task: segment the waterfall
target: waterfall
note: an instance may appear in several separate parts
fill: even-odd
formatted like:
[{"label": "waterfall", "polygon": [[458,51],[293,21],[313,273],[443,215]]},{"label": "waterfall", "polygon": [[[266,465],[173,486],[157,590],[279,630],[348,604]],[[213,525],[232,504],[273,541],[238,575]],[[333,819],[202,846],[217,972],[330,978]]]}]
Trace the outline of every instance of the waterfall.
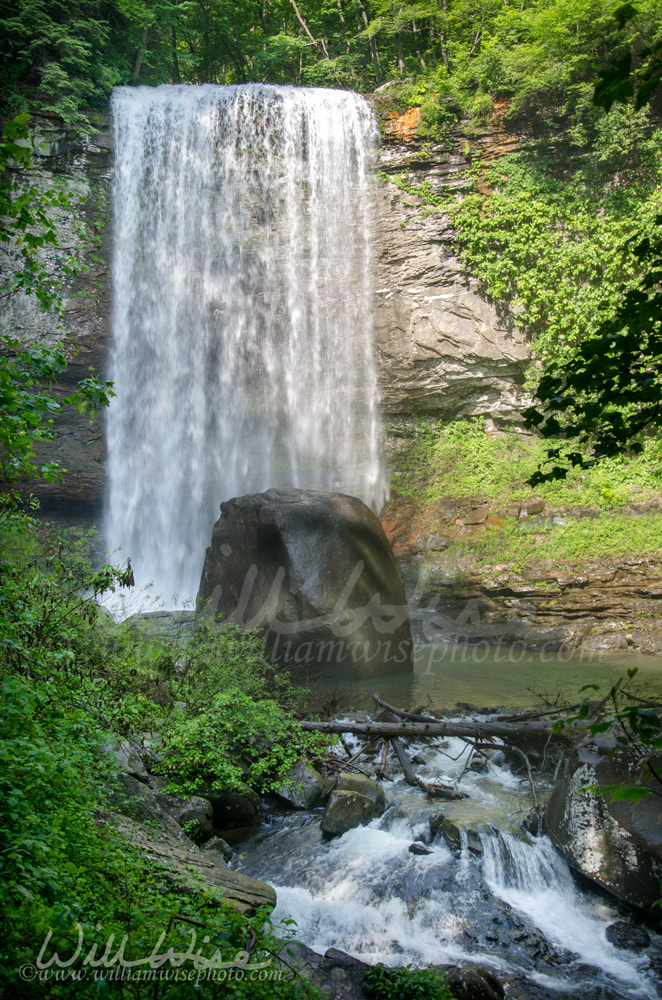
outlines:
[{"label": "waterfall", "polygon": [[384,501],[384,481],[379,455],[378,397],[372,348],[371,225],[373,198],[371,171],[375,129],[369,106],[357,95],[339,91],[249,85],[233,87],[175,86],[116,88],[112,102],[116,157],[114,188],[114,294],[111,374],[117,395],[108,411],[108,485],[106,530],[110,550],[131,557],[138,585],[150,583],[170,607],[195,598],[205,549],[222,499],[275,487],[337,489],[360,497],[376,510]]}]

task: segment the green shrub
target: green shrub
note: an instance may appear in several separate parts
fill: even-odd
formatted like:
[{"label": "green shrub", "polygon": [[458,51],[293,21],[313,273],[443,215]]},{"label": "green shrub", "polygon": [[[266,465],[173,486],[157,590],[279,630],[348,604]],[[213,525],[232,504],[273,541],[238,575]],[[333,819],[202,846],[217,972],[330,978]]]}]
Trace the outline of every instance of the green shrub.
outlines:
[{"label": "green shrub", "polygon": [[390,968],[380,963],[364,972],[362,981],[367,996],[376,1000],[453,1000],[441,971],[433,968],[417,968],[413,966]]},{"label": "green shrub", "polygon": [[[535,493],[526,482],[546,456],[547,444],[540,439],[509,432],[489,437],[484,430],[484,421],[479,418],[446,423],[440,421],[433,424],[422,417],[405,450],[394,458],[393,493],[415,500],[421,505],[430,504],[443,497],[469,498],[476,497],[503,507],[530,499]],[[576,469],[570,472],[566,480],[543,484],[536,489],[535,495],[544,498],[550,506],[585,507],[607,510],[645,499],[658,491],[662,485],[662,467],[659,461],[662,439],[651,439],[646,442],[643,455],[632,458],[619,457],[602,461],[596,468],[586,470]]]},{"label": "green shrub", "polygon": [[193,718],[185,716],[176,720],[165,729],[159,769],[170,776],[172,790],[181,794],[199,794],[209,781],[215,790],[238,790],[246,783],[260,792],[275,789],[307,747],[315,743],[276,701],[267,698],[255,699],[236,687],[215,694],[208,708]]}]

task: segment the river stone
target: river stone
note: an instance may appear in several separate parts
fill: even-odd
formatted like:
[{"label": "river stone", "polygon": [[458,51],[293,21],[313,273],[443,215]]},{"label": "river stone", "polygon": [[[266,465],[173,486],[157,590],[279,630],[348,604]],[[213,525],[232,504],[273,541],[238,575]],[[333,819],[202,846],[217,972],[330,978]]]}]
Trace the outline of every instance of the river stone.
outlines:
[{"label": "river stone", "polygon": [[405,593],[391,548],[378,519],[359,499],[342,494],[292,489],[275,489],[232,499],[221,504],[221,516],[213,528],[211,545],[207,550],[198,597],[199,614],[265,630],[264,655],[270,660],[306,677],[349,677],[357,679],[412,671],[412,640]]},{"label": "river stone", "polygon": [[385,799],[383,789],[377,782],[361,775],[343,773],[338,776],[338,780],[329,800],[320,826],[324,833],[332,836],[340,835],[357,826],[367,825],[370,821],[382,815],[385,809]]},{"label": "river stone", "polygon": [[461,968],[450,966],[440,966],[445,974],[446,983],[455,1000],[502,1000],[506,995],[502,984],[492,971],[482,966],[469,966]]},{"label": "river stone", "polygon": [[173,810],[164,806],[163,800],[168,800],[168,796],[157,796],[148,786],[131,775],[120,773],[109,782],[108,789],[110,804],[120,813],[137,821],[145,822],[176,839],[189,840],[174,817]]},{"label": "river stone", "polygon": [[312,809],[319,805],[323,798],[328,784],[321,775],[306,761],[300,760],[291,768],[282,784],[276,790],[276,794],[290,806],[299,809]]},{"label": "river stone", "polygon": [[210,782],[206,782],[197,791],[211,802],[213,830],[230,844],[236,843],[255,833],[255,828],[261,824],[261,802],[257,793],[246,784],[239,789],[220,791],[213,789]]},{"label": "river stone", "polygon": [[184,799],[158,792],[154,795],[156,801],[165,811],[169,812],[180,826],[185,829],[188,836],[196,843],[201,843],[209,839],[212,835],[213,812],[211,802],[207,799],[200,796],[194,796]]},{"label": "river stone", "polygon": [[636,952],[640,952],[645,950],[651,945],[651,939],[644,927],[633,924],[626,921],[617,921],[608,926],[605,931],[605,935],[608,941],[615,947],[622,950],[630,950]]},{"label": "river stone", "polygon": [[[573,751],[553,791],[545,812],[545,830],[572,867],[627,902],[657,916],[662,876],[662,799],[654,794],[644,796],[640,802],[625,800],[609,802],[607,796],[579,790],[592,786],[598,789],[625,782],[631,785],[638,769],[630,748],[607,733],[581,741]],[[652,789],[657,784],[652,777],[643,783]],[[662,760],[655,759],[650,762],[659,771]]]},{"label": "river stone", "polygon": [[213,836],[202,845],[201,849],[206,853],[210,854],[214,857],[220,858],[224,862],[229,862],[232,858],[234,853],[230,845],[222,838],[218,836]]}]

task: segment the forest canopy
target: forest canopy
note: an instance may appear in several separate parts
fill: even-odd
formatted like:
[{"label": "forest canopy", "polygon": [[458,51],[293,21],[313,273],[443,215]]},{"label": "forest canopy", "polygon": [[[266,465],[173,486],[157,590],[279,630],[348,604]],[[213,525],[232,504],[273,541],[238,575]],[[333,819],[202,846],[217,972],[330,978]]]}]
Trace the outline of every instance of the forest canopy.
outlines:
[{"label": "forest canopy", "polygon": [[419,103],[430,105],[433,116],[455,104],[479,116],[489,110],[494,99],[508,98],[512,113],[549,101],[573,115],[592,115],[591,93],[596,74],[615,52],[636,54],[660,36],[659,4],[652,0],[640,0],[636,15],[621,27],[613,17],[614,0],[408,0],[120,0],[5,0],[0,19],[0,76],[7,115],[33,109],[50,110],[72,125],[85,126],[89,112],[102,109],[114,84],[262,82],[350,88],[368,93],[387,81],[402,80],[419,85]]}]

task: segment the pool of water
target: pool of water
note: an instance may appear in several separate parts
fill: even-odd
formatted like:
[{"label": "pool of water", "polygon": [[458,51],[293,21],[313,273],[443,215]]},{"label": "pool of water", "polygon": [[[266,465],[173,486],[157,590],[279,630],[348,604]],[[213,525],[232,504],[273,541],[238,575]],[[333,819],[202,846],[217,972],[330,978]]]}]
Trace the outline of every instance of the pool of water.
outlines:
[{"label": "pool of water", "polygon": [[408,675],[377,677],[362,681],[327,681],[315,686],[317,691],[339,696],[341,702],[360,709],[373,707],[371,693],[376,690],[384,700],[399,707],[427,706],[442,709],[453,709],[459,704],[467,704],[481,708],[536,708],[542,710],[566,703],[572,704],[597,695],[595,691],[581,691],[587,685],[596,685],[604,696],[620,677],[628,678],[628,670],[638,670],[628,689],[646,696],[662,700],[662,663],[660,657],[644,656],[613,657],[560,652],[535,654],[511,645],[503,648],[484,645],[449,645],[422,644],[415,647],[414,672]]}]

